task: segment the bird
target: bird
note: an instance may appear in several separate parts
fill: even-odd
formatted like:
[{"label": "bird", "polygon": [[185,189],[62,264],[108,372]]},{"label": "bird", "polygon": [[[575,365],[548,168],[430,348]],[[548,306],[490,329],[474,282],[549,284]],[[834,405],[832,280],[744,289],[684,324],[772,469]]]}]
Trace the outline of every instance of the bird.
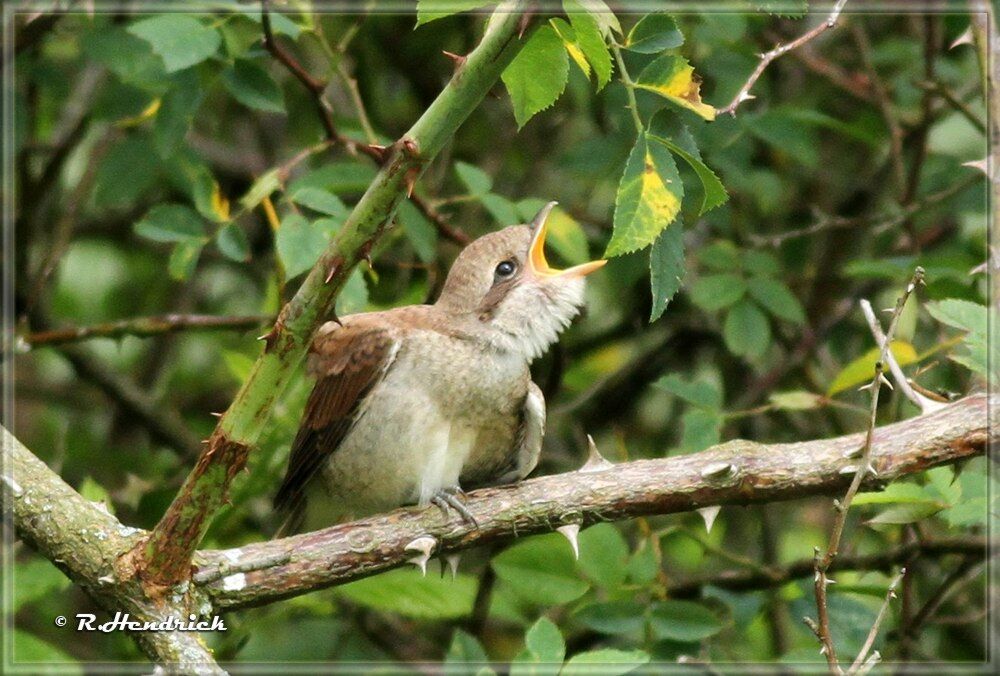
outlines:
[{"label": "bird", "polygon": [[548,202],[528,224],[513,225],[477,238],[459,252],[435,303],[350,315],[323,324],[315,333],[307,355],[307,373],[315,378],[274,504],[287,517],[276,536],[311,531],[411,504],[436,504],[447,516],[453,509],[466,521],[478,525],[464,504],[465,489],[514,483],[525,478],[538,463],[545,426],[545,401],[541,390],[531,379],[529,365],[552,345],[584,306],[585,277],[607,263],[599,259],[559,271],[548,264],[544,250],[548,217],[557,202]]}]

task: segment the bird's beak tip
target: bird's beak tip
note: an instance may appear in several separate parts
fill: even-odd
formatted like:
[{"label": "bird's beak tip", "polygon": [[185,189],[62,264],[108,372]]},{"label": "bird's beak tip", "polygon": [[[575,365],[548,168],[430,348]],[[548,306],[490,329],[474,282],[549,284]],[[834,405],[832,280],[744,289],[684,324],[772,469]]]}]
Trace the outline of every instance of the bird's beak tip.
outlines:
[{"label": "bird's beak tip", "polygon": [[589,274],[604,266],[607,261],[603,259],[592,261],[563,270],[559,270],[551,267],[545,258],[544,247],[547,230],[547,221],[550,214],[558,202],[550,201],[540,210],[531,223],[533,235],[529,250],[528,261],[530,268],[536,275],[551,277],[581,277]]}]

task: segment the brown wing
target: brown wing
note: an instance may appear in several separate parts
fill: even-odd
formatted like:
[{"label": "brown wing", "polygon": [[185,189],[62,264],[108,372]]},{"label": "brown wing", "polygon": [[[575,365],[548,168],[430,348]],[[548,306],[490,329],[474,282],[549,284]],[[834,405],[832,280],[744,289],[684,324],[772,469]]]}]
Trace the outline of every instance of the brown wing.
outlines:
[{"label": "brown wing", "polygon": [[301,506],[306,485],[324,465],[343,440],[354,423],[360,403],[382,376],[393,357],[398,346],[396,339],[384,326],[346,325],[317,336],[311,347],[308,364],[309,371],[317,380],[306,406],[300,428],[292,445],[287,472],[274,500],[275,508],[294,512]]}]

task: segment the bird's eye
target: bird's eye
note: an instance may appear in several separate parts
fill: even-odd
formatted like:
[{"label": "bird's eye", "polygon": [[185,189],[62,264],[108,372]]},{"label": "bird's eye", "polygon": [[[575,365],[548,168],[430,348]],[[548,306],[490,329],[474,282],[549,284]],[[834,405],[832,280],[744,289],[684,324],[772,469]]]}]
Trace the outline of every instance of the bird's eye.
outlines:
[{"label": "bird's eye", "polygon": [[495,270],[496,277],[501,278],[507,278],[513,275],[516,270],[516,265],[513,261],[505,260],[498,264]]}]

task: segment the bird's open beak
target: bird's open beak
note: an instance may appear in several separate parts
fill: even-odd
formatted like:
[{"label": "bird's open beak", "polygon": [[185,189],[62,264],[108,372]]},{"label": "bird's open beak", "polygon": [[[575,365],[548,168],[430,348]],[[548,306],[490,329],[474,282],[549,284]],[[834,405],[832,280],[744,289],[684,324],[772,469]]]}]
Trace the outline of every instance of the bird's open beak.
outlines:
[{"label": "bird's open beak", "polygon": [[528,256],[528,263],[531,270],[535,275],[545,277],[581,277],[589,274],[604,266],[607,261],[603,260],[592,261],[563,270],[558,270],[551,267],[545,258],[544,247],[547,228],[547,218],[557,202],[551,201],[540,210],[531,223],[533,234]]}]

